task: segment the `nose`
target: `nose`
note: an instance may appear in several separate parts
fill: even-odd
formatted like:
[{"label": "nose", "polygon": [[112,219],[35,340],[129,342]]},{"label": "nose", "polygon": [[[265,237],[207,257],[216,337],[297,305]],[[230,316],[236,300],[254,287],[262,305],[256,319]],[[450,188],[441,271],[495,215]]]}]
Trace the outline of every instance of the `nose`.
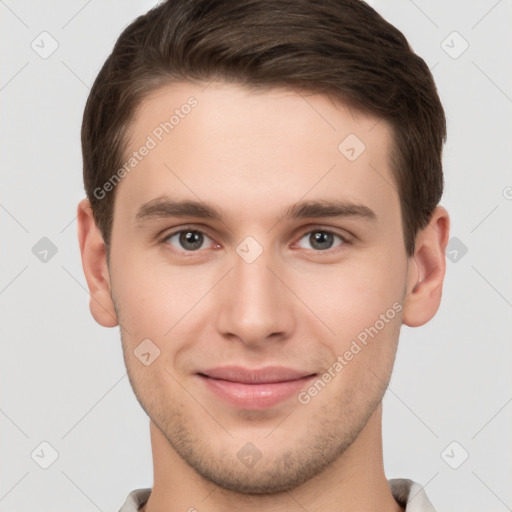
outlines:
[{"label": "nose", "polygon": [[293,300],[293,294],[286,286],[286,277],[269,251],[265,251],[254,261],[249,263],[235,253],[234,258],[234,266],[223,281],[219,291],[217,307],[216,328],[221,335],[226,338],[236,339],[248,346],[257,347],[271,341],[284,340],[290,337],[295,327],[295,309],[297,305]]}]

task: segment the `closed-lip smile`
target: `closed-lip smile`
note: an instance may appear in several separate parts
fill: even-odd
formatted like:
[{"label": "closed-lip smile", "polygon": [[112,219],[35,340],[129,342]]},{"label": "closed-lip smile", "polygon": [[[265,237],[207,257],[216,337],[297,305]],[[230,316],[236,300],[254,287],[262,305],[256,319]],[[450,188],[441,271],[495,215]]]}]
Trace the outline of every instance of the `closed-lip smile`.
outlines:
[{"label": "closed-lip smile", "polygon": [[239,366],[223,366],[205,370],[197,373],[199,377],[211,391],[228,403],[242,409],[262,410],[274,406],[299,392],[316,374],[280,366],[269,366],[257,369],[252,369]]}]

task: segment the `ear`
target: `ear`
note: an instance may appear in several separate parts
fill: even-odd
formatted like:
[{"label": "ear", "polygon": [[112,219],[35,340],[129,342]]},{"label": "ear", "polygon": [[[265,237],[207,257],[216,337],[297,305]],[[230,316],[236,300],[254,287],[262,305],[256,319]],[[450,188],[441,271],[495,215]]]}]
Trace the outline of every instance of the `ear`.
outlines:
[{"label": "ear", "polygon": [[102,235],[97,227],[93,217],[92,210],[89,200],[85,199],[79,203],[77,215],[78,223],[78,235],[83,268],[90,293],[90,310],[95,320],[104,327],[115,327],[118,322],[111,294],[110,276],[106,256],[106,250]]},{"label": "ear", "polygon": [[421,326],[433,318],[439,307],[441,299],[446,266],[445,252],[449,237],[450,218],[445,208],[438,206],[434,211],[428,225],[417,234],[415,252],[409,259],[407,290],[403,311],[402,322],[411,327]]}]

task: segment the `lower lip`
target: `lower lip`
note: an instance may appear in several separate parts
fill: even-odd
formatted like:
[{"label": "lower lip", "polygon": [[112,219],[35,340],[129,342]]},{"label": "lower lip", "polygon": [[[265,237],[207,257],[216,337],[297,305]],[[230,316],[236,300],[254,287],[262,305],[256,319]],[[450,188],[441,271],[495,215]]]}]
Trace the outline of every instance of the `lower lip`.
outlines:
[{"label": "lower lip", "polygon": [[199,376],[210,390],[230,404],[242,409],[261,410],[269,408],[293,396],[298,394],[301,389],[314,378],[314,375],[295,380],[275,383],[247,384],[208,377],[200,375]]}]

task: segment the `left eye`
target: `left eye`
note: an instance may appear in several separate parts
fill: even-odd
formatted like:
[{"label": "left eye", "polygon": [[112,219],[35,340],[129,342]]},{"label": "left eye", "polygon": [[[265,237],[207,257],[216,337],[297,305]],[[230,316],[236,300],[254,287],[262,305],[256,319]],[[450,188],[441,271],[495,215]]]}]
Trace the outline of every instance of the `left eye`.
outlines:
[{"label": "left eye", "polygon": [[[298,243],[299,246],[303,248],[316,250],[321,251],[331,249],[336,239],[337,239],[341,242],[336,245],[339,246],[346,242],[341,235],[338,235],[329,231],[321,230],[316,230],[308,233],[302,237]],[[309,247],[306,245],[309,244]]]},{"label": "left eye", "polygon": [[196,230],[183,230],[168,236],[165,241],[178,249],[188,251],[195,251],[199,249],[203,248],[203,244],[207,241],[214,242],[208,236],[201,232]]}]

